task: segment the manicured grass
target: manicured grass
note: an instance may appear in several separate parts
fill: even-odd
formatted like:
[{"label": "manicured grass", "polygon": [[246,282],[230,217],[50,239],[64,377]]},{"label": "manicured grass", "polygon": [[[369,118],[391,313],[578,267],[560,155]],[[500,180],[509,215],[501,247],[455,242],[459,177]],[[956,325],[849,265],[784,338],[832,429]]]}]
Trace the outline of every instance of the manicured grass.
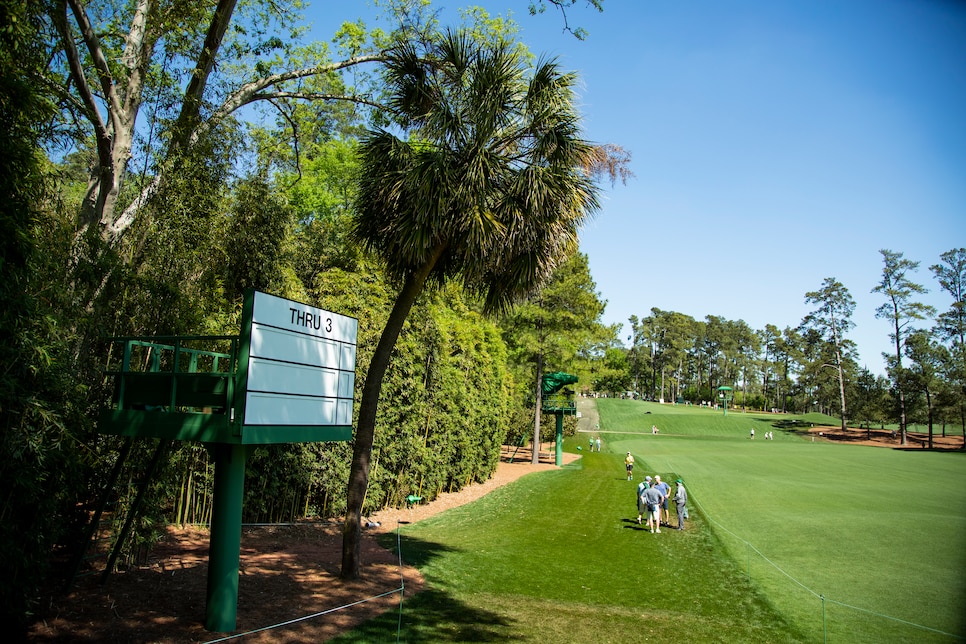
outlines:
[{"label": "manicured grass", "polygon": [[[623,473],[622,457],[596,452],[561,470],[530,475],[475,502],[402,529],[402,548],[404,560],[419,567],[432,589],[405,601],[401,641],[499,641],[624,642],[628,640],[750,642],[805,641],[754,589],[699,518],[683,533],[665,528],[661,534],[650,534],[636,525],[635,481],[629,483]],[[395,635],[398,615],[384,615],[339,641],[390,641]]]},{"label": "manicured grass", "polygon": [[[966,596],[966,454],[907,451],[816,442],[795,433],[775,428],[775,441],[763,441],[761,428],[752,442],[746,429],[752,424],[774,422],[775,417],[731,412],[713,422],[705,413],[689,414],[678,408],[621,401],[598,401],[602,430],[616,416],[625,416],[625,426],[638,427],[646,421],[647,435],[604,434],[609,448],[619,454],[629,449],[653,471],[680,474],[724,545],[772,602],[801,629],[813,633],[817,628],[850,641],[947,641],[951,638],[909,625],[904,621],[964,637],[966,625],[961,607]],[[648,434],[651,423],[663,428],[658,437]],[[647,419],[631,422],[635,413]]]},{"label": "manicured grass", "polygon": [[[405,600],[400,641],[508,641],[623,642],[630,640],[713,642],[864,642],[955,641],[948,634],[966,636],[962,607],[966,591],[966,454],[926,453],[811,442],[800,434],[772,426],[775,417],[623,401],[597,400],[604,453],[583,452],[583,459],[560,470],[530,475],[473,503],[401,529],[402,556],[425,574],[430,589]],[[646,473],[686,479],[695,510],[688,530],[649,534],[635,525],[634,486],[623,474],[623,453],[629,450],[637,457],[636,479]],[[401,616],[394,612],[364,625],[338,641],[394,641]],[[586,433],[564,441],[568,451],[585,444]],[[761,440],[766,430],[775,431],[775,441]],[[656,437],[649,434],[652,423],[662,430]],[[748,439],[749,427],[756,426],[756,440]]]}]

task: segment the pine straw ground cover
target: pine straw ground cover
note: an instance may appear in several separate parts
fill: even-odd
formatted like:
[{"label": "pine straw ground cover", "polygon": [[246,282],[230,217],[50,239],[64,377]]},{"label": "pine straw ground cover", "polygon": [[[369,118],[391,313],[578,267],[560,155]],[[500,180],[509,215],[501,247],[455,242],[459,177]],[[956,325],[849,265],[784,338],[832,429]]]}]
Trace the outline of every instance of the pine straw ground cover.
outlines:
[{"label": "pine straw ground cover", "polygon": [[[244,527],[242,534],[236,633],[245,633],[295,620],[302,620],[228,640],[248,643],[265,642],[315,643],[329,639],[381,613],[398,607],[400,593],[394,592],[403,586],[405,601],[424,588],[423,578],[413,566],[401,566],[397,556],[379,545],[376,537],[395,530],[397,525],[413,523],[474,500],[531,472],[555,469],[551,453],[541,452],[541,463],[532,466],[529,452],[520,449],[510,464],[513,448],[506,449],[495,476],[485,483],[469,485],[459,492],[442,494],[436,501],[409,509],[386,510],[368,518],[380,526],[369,531],[363,541],[364,576],[360,581],[346,582],[339,579],[342,539],[340,522],[308,523],[290,526]],[[196,527],[172,528],[153,550],[146,564],[114,575],[102,586],[98,577],[81,578],[68,595],[52,591],[44,597],[42,613],[28,635],[31,642],[154,642],[170,644],[213,641],[226,635],[204,630],[209,530]],[[342,610],[338,607],[387,594]],[[301,618],[338,609],[311,619]],[[578,457],[568,453],[567,462]]]}]

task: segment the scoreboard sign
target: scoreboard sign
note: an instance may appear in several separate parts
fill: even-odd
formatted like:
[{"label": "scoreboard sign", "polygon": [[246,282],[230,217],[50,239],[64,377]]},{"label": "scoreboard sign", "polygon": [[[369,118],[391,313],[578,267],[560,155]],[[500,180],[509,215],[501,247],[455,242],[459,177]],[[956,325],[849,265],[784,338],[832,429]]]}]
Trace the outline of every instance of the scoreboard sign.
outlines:
[{"label": "scoreboard sign", "polygon": [[[220,633],[236,630],[241,524],[246,461],[253,445],[302,442],[345,441],[351,440],[358,320],[250,289],[245,291],[240,336],[169,336],[114,338],[123,345],[121,367],[107,371],[116,381],[111,405],[101,412],[98,431],[125,436],[199,441],[205,444],[215,465],[209,553],[206,628]],[[214,348],[197,348],[201,342],[214,344]]]},{"label": "scoreboard sign", "polygon": [[249,291],[246,296],[241,342],[239,370],[242,380],[238,391],[246,393],[237,402],[242,419],[242,442],[247,444],[328,440],[349,440],[351,432],[358,323],[356,319],[257,291]]}]

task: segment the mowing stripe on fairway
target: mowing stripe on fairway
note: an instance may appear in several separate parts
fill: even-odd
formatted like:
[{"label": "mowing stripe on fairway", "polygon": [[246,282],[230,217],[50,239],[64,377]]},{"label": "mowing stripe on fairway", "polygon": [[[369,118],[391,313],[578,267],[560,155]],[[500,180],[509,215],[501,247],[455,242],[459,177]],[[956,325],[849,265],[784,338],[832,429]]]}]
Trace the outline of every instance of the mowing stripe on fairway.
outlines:
[{"label": "mowing stripe on fairway", "polygon": [[[435,614],[435,621],[453,620],[464,610],[479,620],[484,607],[496,627],[486,637],[545,641],[548,632],[571,633],[564,641],[626,642],[628,632],[652,632],[658,641],[681,640],[680,632],[703,641],[804,641],[748,582],[697,518],[688,531],[663,530],[661,534],[646,533],[636,522],[636,481],[626,481],[622,459],[614,454],[595,453],[559,470],[531,474],[476,501],[402,529],[402,556],[407,562],[418,566],[433,590],[407,601],[403,640],[430,641],[437,637],[448,641],[465,625],[449,624],[445,633],[437,631],[422,613]],[[538,605],[542,613],[532,626],[526,625],[523,615]],[[618,622],[606,616],[622,615]]]},{"label": "mowing stripe on fairway", "polygon": [[[608,446],[618,452],[630,450],[660,472],[675,472],[687,481],[689,490],[714,522],[716,531],[738,564],[749,572],[769,598],[806,631],[817,623],[853,641],[897,641],[938,637],[937,642],[966,635],[962,606],[966,593],[966,465],[962,453],[931,453],[813,442],[775,428],[775,441],[749,440],[748,428],[762,418],[730,412],[728,416],[622,401],[600,401],[601,426],[614,431],[614,416],[636,432],[609,435]],[[663,429],[657,437],[644,430],[653,423]],[[924,628],[897,627],[897,622],[916,624]]]}]

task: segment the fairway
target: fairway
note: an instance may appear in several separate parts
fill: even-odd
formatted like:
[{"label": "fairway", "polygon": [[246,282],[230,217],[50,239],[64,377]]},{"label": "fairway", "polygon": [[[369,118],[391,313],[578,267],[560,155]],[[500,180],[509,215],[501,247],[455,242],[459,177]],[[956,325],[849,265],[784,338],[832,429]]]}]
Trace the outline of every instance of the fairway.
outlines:
[{"label": "fairway", "polygon": [[[675,473],[685,479],[693,498],[729,552],[777,607],[808,633],[820,628],[849,641],[950,641],[947,634],[966,635],[961,609],[966,587],[966,455],[843,445],[811,440],[772,428],[776,440],[762,440],[763,426],[771,429],[773,416],[748,414],[615,400],[601,400],[598,406],[603,431],[613,452],[631,450],[654,471]],[[662,430],[656,437],[649,433],[652,423]],[[756,427],[756,439],[750,439],[750,428]]]},{"label": "fairway", "polygon": [[[426,575],[429,589],[405,601],[403,613],[372,621],[338,641],[384,641],[400,634],[401,641],[507,641],[622,642],[626,640],[721,642],[859,642],[958,641],[966,632],[962,616],[966,543],[966,462],[962,453],[911,452],[815,442],[774,428],[775,441],[762,440],[767,421],[754,415],[614,400],[597,402],[604,453],[581,452],[584,458],[560,470],[530,475],[475,502],[400,530],[402,556]],[[692,520],[687,530],[650,534],[635,525],[634,486],[645,473],[685,479],[691,496]],[[635,482],[626,481],[622,455],[628,450],[637,458]],[[569,452],[586,443],[586,432],[564,441]],[[758,438],[748,438],[754,424]]]}]

